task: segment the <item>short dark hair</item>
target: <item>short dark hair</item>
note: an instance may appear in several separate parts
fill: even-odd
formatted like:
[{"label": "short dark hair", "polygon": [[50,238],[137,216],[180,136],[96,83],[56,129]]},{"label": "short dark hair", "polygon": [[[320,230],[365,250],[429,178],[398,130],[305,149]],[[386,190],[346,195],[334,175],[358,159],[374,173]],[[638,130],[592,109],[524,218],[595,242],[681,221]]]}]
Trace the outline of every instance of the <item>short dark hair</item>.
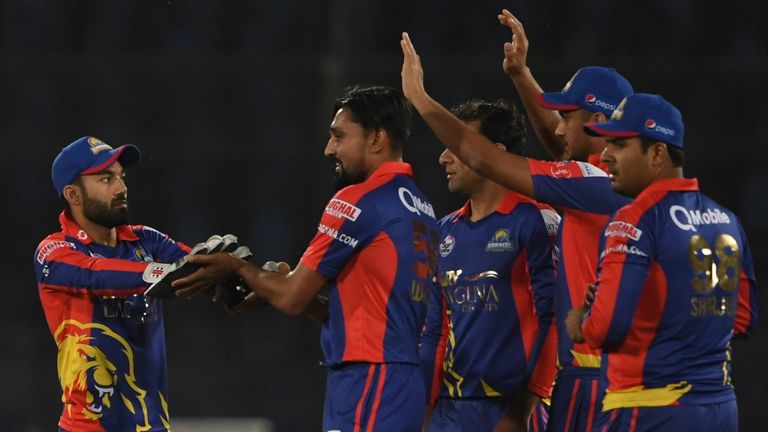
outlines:
[{"label": "short dark hair", "polygon": [[527,135],[525,118],[514,104],[504,99],[499,99],[493,102],[489,102],[481,99],[473,99],[452,108],[451,112],[460,119],[466,122],[480,120],[479,132],[495,143],[502,143],[509,152],[520,155],[522,154]]},{"label": "short dark hair", "polygon": [[[63,195],[60,197],[62,204],[64,210],[71,213],[71,207],[69,203]],[[84,188],[82,180],[82,176],[78,176],[69,184],[73,184],[79,186],[81,189]]]},{"label": "short dark hair", "polygon": [[[663,143],[666,145],[669,156],[672,163],[674,167],[683,167],[685,160],[685,155],[684,150],[678,147],[672,145],[668,143]],[[641,144],[643,153],[647,153],[648,149],[657,142],[664,142],[661,141],[641,136]]]},{"label": "short dark hair", "polygon": [[340,108],[347,108],[350,112],[354,121],[362,126],[365,131],[384,129],[390,136],[393,149],[402,150],[410,134],[411,128],[412,106],[400,91],[393,88],[381,86],[363,87],[355,86],[346,88],[344,95],[337,99],[334,108],[334,115]]}]

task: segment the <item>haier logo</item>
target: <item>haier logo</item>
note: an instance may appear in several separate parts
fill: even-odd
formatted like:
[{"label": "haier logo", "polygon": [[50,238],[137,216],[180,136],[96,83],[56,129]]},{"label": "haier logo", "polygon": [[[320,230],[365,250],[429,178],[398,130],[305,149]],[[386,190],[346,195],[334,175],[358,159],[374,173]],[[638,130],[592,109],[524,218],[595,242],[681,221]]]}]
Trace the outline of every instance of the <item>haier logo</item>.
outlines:
[{"label": "haier logo", "polygon": [[706,209],[703,213],[700,209],[693,210],[689,210],[679,205],[674,205],[670,207],[670,217],[677,227],[686,231],[697,231],[696,226],[702,225],[721,224],[730,224],[730,219],[728,215],[718,209]]},{"label": "haier logo", "polygon": [[418,215],[425,214],[435,219],[435,215],[432,207],[430,203],[423,201],[412,193],[411,191],[404,187],[400,187],[398,191],[399,197],[403,205],[410,211]]},{"label": "haier logo", "polygon": [[670,136],[675,136],[675,131],[671,129],[659,125],[652,119],[648,119],[645,123],[645,127],[650,130],[651,130]]}]

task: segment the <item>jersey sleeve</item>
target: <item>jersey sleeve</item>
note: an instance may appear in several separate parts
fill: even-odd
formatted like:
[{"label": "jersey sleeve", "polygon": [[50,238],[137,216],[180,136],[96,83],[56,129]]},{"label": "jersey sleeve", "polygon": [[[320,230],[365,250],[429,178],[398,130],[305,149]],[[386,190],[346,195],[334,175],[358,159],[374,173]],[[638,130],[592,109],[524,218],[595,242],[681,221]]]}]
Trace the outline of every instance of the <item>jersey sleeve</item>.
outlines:
[{"label": "jersey sleeve", "polygon": [[[538,330],[529,361],[529,370],[530,376],[528,388],[537,395],[545,397],[549,395],[556,370],[554,357],[555,347],[551,344],[554,340],[550,335],[554,311],[554,270],[552,252],[552,244],[547,222],[551,222],[551,216],[542,209],[537,209],[528,213],[528,220],[526,234],[522,238],[525,251],[527,269],[530,275],[530,283]],[[551,360],[551,368],[545,364]],[[550,358],[541,358],[543,353]]]},{"label": "jersey sleeve", "polygon": [[448,331],[447,305],[440,286],[437,282],[433,282],[427,306],[427,311],[425,323],[420,339],[419,350],[420,363],[427,396],[427,405],[434,406],[439,395],[443,377],[443,365],[445,357]]},{"label": "jersey sleeve", "polygon": [[300,261],[302,265],[330,279],[335,279],[340,273],[349,259],[367,245],[381,229],[378,211],[373,203],[368,199],[368,205],[364,206],[348,198],[350,187],[340,191],[327,205],[318,225],[316,234],[305,251]]},{"label": "jersey sleeve", "polygon": [[643,224],[635,221],[638,217],[626,217],[620,211],[616,218],[608,224],[604,232],[604,247],[601,256],[596,295],[591,311],[582,325],[582,331],[588,345],[593,348],[597,348],[614,346],[622,342],[628,333],[647,278],[651,269],[653,253],[653,244],[651,231]]},{"label": "jersey sleeve", "polygon": [[190,249],[186,244],[180,242],[176,242],[167,235],[151,227],[139,225],[131,227],[134,231],[142,240],[142,245],[149,245],[151,248],[150,252],[156,262],[171,263],[185,256],[189,253]]},{"label": "jersey sleeve", "polygon": [[628,203],[629,199],[612,192],[610,180],[605,172],[598,167],[586,162],[574,161],[553,162],[528,159],[534,190],[535,199],[562,210],[570,209],[594,214],[609,215]]},{"label": "jersey sleeve", "polygon": [[757,322],[757,306],[755,292],[755,278],[753,262],[747,238],[742,226],[739,222],[739,228],[742,240],[743,247],[739,286],[738,291],[738,300],[737,311],[733,331],[735,337],[747,337],[753,332]]},{"label": "jersey sleeve", "polygon": [[79,291],[85,291],[98,295],[110,295],[123,296],[142,293],[148,285],[144,280],[143,275],[151,263],[118,259],[97,258],[77,249],[74,243],[68,241],[63,237],[50,236],[40,243],[35,253],[35,266],[39,288],[44,289]]}]

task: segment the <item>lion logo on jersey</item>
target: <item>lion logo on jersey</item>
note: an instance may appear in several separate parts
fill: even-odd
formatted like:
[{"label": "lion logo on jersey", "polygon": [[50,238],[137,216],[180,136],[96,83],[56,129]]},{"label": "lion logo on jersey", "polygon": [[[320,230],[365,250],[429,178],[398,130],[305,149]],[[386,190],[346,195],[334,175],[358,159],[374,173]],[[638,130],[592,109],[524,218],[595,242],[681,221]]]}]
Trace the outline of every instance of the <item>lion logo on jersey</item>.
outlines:
[{"label": "lion logo on jersey", "polygon": [[[54,336],[58,347],[57,365],[59,378],[63,392],[62,400],[76,402],[67,404],[67,415],[71,417],[83,417],[87,419],[97,421],[105,415],[106,410],[114,409],[121,404],[137,418],[136,432],[146,431],[150,429],[145,398],[146,392],[136,384],[134,372],[133,351],[123,338],[104,325],[96,323],[84,323],[74,320],[66,320],[60,324]],[[71,411],[78,408],[82,407],[81,413]]]}]

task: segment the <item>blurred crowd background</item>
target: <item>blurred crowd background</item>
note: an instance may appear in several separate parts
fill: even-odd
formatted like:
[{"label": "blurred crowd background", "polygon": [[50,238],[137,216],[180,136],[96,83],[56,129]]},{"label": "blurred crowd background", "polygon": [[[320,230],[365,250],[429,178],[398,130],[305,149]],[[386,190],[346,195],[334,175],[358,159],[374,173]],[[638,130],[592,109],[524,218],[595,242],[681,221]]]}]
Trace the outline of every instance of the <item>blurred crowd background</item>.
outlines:
[{"label": "blurred crowd background", "polygon": [[[531,42],[528,63],[544,90],[559,90],[581,65],[615,66],[639,91],[662,94],[682,110],[686,128],[686,176],[698,177],[704,192],[740,215],[751,243],[762,313],[766,313],[765,265],[768,254],[768,151],[768,108],[768,5],[759,1],[717,2],[651,0],[643,2],[536,1],[532,0],[478,1],[329,0],[324,2],[244,0],[88,1],[3,0],[0,4],[0,143],[1,219],[5,228],[2,252],[3,293],[0,326],[7,338],[1,357],[0,428],[9,431],[54,431],[60,408],[54,343],[45,323],[34,283],[33,252],[41,238],[57,230],[60,204],[50,180],[50,165],[60,148],[82,135],[94,135],[114,146],[130,142],[142,148],[144,161],[128,173],[132,222],[152,226],[193,245],[214,233],[234,233],[254,250],[256,261],[275,259],[296,263],[313,234],[325,204],[332,194],[333,164],[322,156],[335,98],[350,84],[400,85],[400,33],[408,30],[424,63],[426,88],[433,97],[449,106],[474,97],[518,99],[512,84],[501,69],[502,43],[510,39],[509,31],[498,24],[496,14],[506,6],[524,23]],[[220,306],[202,299],[166,301],[166,327],[170,382],[171,417],[266,417],[277,431],[319,430],[326,373],[320,366],[319,325],[304,317],[288,318],[268,308],[246,316],[229,316]],[[734,342],[734,379],[744,432],[766,430],[764,397],[768,386],[768,331],[761,324],[751,340]],[[405,150],[419,184],[442,216],[463,202],[449,194],[437,158],[443,147],[419,118],[414,118],[413,135]],[[529,129],[528,155],[546,157]]]}]

